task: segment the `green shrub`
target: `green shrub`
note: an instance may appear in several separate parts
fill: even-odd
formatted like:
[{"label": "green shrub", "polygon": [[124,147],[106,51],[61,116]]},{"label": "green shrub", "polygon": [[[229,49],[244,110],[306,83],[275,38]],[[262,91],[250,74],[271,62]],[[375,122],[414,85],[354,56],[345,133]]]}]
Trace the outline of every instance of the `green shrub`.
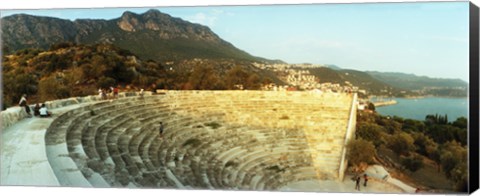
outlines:
[{"label": "green shrub", "polygon": [[381,134],[386,132],[385,128],[382,127],[376,124],[370,123],[357,123],[356,134],[357,138],[361,138],[367,141],[373,142],[373,144],[377,147],[381,144],[383,143],[383,138]]},{"label": "green shrub", "polygon": [[423,167],[424,163],[423,164],[423,159],[421,156],[417,155],[412,155],[414,156],[411,156],[404,158],[401,159],[401,163],[404,167],[413,172],[414,172]]},{"label": "green shrub", "polygon": [[376,110],[375,105],[371,102],[369,102],[368,105],[368,109],[374,111]]},{"label": "green shrub", "polygon": [[350,164],[354,165],[355,166],[359,166],[362,162],[365,163],[370,164],[374,162],[373,159],[375,155],[376,152],[375,147],[372,143],[372,142],[367,141],[360,138],[361,139],[350,140],[347,145],[347,158]]},{"label": "green shrub", "polygon": [[416,133],[413,135],[414,141],[414,145],[417,147],[416,152],[425,156],[426,156],[430,157],[437,149],[438,148],[438,144],[434,142],[431,138],[427,136],[422,133]]},{"label": "green shrub", "polygon": [[409,154],[415,150],[414,139],[409,134],[405,133],[401,132],[403,133],[397,133],[391,137],[389,139],[387,146],[396,153],[402,155],[407,155]]},{"label": "green shrub", "polygon": [[70,88],[64,85],[53,76],[51,76],[44,79],[39,82],[39,94],[40,98],[42,101],[59,99],[69,97],[70,95]]},{"label": "green shrub", "polygon": [[220,79],[217,74],[213,66],[207,65],[197,65],[188,79],[188,82],[194,90],[215,90],[216,88],[222,88],[220,87],[219,87],[220,81]]},{"label": "green shrub", "polygon": [[108,88],[115,85],[116,81],[112,78],[108,77],[102,77],[98,80],[97,87],[106,89],[107,88]]}]

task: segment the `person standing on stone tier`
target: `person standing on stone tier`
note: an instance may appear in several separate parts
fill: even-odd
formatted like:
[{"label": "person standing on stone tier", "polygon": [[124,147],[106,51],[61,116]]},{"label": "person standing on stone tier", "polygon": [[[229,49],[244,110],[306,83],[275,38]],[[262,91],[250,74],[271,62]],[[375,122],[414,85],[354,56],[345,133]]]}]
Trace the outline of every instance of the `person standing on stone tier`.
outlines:
[{"label": "person standing on stone tier", "polygon": [[26,97],[28,96],[25,94],[23,94],[19,102],[19,106],[24,107],[26,112],[28,115],[28,117],[31,117],[31,113],[30,108],[28,105]]},{"label": "person standing on stone tier", "polygon": [[144,96],[144,89],[141,89],[139,93],[140,98],[143,98]]},{"label": "person standing on stone tier", "polygon": [[110,95],[111,94],[112,99],[114,96],[114,88],[111,86],[110,85],[109,91],[106,93]]},{"label": "person standing on stone tier", "polygon": [[364,187],[368,186],[367,185],[368,178],[367,174],[364,174]]},{"label": "person standing on stone tier", "polygon": [[359,191],[360,191],[360,182],[361,178],[362,177],[358,176],[356,178],[356,184],[355,189]]},{"label": "person standing on stone tier", "polygon": [[99,97],[99,98],[103,99],[103,91],[100,87],[98,90],[99,95],[98,93]]},{"label": "person standing on stone tier", "polygon": [[164,129],[163,122],[160,122],[159,130],[160,134],[160,137],[164,137],[163,136]]},{"label": "person standing on stone tier", "polygon": [[101,94],[102,99],[105,100],[107,99],[107,94],[106,90],[102,89]]},{"label": "person standing on stone tier", "polygon": [[113,89],[113,93],[114,97],[113,95],[114,99],[116,99],[118,98],[119,89],[120,88],[116,87],[114,88]]}]

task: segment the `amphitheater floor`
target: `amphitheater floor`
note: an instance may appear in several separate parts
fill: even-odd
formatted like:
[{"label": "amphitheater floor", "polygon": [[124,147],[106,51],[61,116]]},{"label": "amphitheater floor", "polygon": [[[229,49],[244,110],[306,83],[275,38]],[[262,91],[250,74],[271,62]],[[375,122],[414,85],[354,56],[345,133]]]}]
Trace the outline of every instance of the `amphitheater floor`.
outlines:
[{"label": "amphitheater floor", "polygon": [[1,185],[25,185],[54,186],[60,186],[51,167],[48,161],[45,149],[44,138],[43,140],[46,130],[45,121],[52,121],[49,119],[29,118],[21,121],[3,131],[2,138],[1,165]]},{"label": "amphitheater floor", "polygon": [[332,180],[320,181],[311,181],[313,180],[306,181],[302,181],[291,183],[279,189],[280,191],[303,192],[319,192],[340,193],[349,192],[356,193],[354,192],[363,193],[403,193],[411,191],[406,191],[392,185],[392,184],[384,182],[370,180],[367,187],[361,186],[360,191],[355,190],[355,182],[349,179],[352,176],[345,176],[345,180],[342,182]]}]

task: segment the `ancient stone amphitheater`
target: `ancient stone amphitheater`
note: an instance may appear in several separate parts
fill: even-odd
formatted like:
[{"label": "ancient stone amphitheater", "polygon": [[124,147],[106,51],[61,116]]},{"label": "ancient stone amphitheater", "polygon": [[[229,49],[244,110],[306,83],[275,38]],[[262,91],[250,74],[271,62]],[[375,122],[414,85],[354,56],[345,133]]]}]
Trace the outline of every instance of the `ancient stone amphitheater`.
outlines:
[{"label": "ancient stone amphitheater", "polygon": [[[41,124],[45,129],[41,136],[37,136],[41,151],[49,162],[44,164],[52,170],[58,186],[81,187],[129,187],[242,190],[277,190],[294,182],[313,180],[342,180],[347,163],[345,159],[346,150],[345,145],[354,132],[356,111],[356,95],[338,93],[249,91],[166,91],[155,94],[146,94],[143,98],[133,93],[122,93],[119,99],[111,100],[100,100],[95,96],[83,97],[47,102],[48,107],[56,114],[50,119],[31,118],[23,119],[24,115],[18,107],[2,112],[3,129],[18,129],[10,132],[29,131],[17,124],[25,120],[31,120],[24,126],[43,120]],[[6,147],[2,147],[2,159],[7,160],[2,163],[2,173],[13,172],[13,153],[9,155]],[[2,177],[3,182],[23,184],[22,180],[11,181],[5,173]],[[165,132],[160,138],[159,129],[159,122],[164,122]],[[4,144],[8,146],[8,142],[4,137]]]}]

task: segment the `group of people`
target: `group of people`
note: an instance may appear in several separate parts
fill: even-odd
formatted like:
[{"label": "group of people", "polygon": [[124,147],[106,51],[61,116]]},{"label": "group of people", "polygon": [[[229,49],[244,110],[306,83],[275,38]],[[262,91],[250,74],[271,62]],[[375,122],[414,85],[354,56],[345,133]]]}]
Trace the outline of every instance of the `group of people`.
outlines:
[{"label": "group of people", "polygon": [[[360,190],[360,184],[361,178],[360,176],[356,176],[355,179],[356,184],[355,186],[355,190],[361,191]],[[364,187],[368,186],[367,185],[368,179],[368,175],[366,174],[363,175],[364,181]]]},{"label": "group of people", "polygon": [[[48,110],[45,103],[42,103],[41,106],[38,102],[34,107],[33,111],[33,115],[35,116],[46,117],[50,117],[52,114]],[[31,109],[27,102],[27,98],[26,94],[23,94],[19,102],[19,106],[20,106],[25,108],[25,111],[28,115],[28,117],[32,117],[31,110]]]},{"label": "group of people", "polygon": [[106,95],[111,93],[112,95],[111,97],[115,99],[118,98],[119,88],[117,87],[110,87],[108,91],[108,93],[106,89],[101,88],[98,90],[99,96],[100,96],[102,100],[105,100],[109,97]]},{"label": "group of people", "polygon": [[[44,117],[49,117],[53,114],[52,113],[48,111],[48,110],[45,103],[40,104],[38,103],[34,106],[33,111],[33,116],[32,114],[32,110],[28,104],[27,99],[27,95],[23,94],[19,102],[19,106],[24,108],[26,113],[27,113],[27,117],[37,116]],[[118,98],[118,95],[119,91],[118,87],[110,87],[110,92],[108,93],[112,93],[112,97],[114,98]],[[107,93],[105,89],[99,89],[99,96],[103,99],[107,99]],[[141,94],[143,95],[143,88]]]}]

